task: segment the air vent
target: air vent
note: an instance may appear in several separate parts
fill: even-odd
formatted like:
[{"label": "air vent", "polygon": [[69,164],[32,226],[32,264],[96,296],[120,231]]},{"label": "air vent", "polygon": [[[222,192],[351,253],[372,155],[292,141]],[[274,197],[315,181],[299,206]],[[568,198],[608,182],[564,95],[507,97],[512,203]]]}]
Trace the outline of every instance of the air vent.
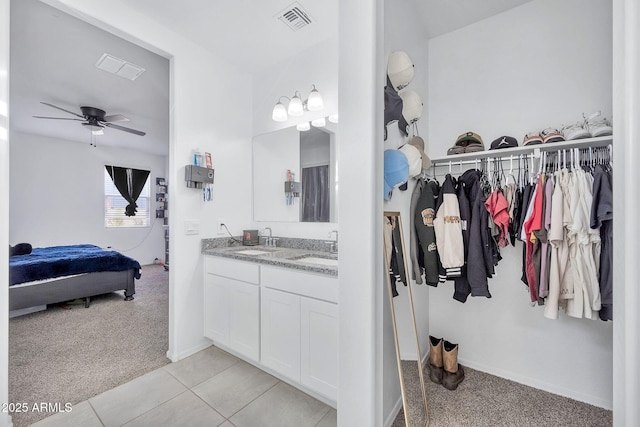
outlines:
[{"label": "air vent", "polygon": [[103,70],[133,81],[141,75],[145,70],[145,69],[137,65],[105,53],[101,57],[96,64],[96,67]]},{"label": "air vent", "polygon": [[310,15],[306,12],[298,2],[294,2],[275,16],[284,23],[293,31],[297,31],[311,24],[312,22]]}]

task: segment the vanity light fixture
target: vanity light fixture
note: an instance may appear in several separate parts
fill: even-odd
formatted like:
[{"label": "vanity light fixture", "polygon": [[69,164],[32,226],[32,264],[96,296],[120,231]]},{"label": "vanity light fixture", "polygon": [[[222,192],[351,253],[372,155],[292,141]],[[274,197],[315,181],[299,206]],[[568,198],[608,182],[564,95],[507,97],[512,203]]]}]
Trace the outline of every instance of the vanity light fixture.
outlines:
[{"label": "vanity light fixture", "polygon": [[[307,99],[303,101],[298,91],[295,91],[293,97],[281,96],[274,108],[272,114],[272,119],[277,122],[283,122],[287,120],[288,116],[299,117],[303,115],[305,111],[321,111],[324,107],[324,103],[321,95],[314,85],[312,85],[312,89]],[[287,108],[281,101],[283,98],[289,101]]]},{"label": "vanity light fixture", "polygon": [[339,117],[337,113],[336,113],[328,116],[329,123],[330,122],[336,124],[338,123],[339,119]]},{"label": "vanity light fixture", "polygon": [[297,124],[296,127],[298,131],[306,131],[310,130],[310,126],[309,122],[304,122]]},{"label": "vanity light fixture", "polygon": [[311,124],[315,127],[322,127],[326,126],[326,122],[325,117],[322,117],[312,120]]}]

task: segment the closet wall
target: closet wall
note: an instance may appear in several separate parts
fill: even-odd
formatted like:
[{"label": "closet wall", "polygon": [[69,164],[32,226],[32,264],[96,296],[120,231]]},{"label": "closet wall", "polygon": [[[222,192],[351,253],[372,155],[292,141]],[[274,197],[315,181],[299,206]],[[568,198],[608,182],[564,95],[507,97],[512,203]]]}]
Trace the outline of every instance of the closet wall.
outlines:
[{"label": "closet wall", "polygon": [[[513,135],[521,142],[525,133],[531,130],[571,123],[585,114],[600,110],[610,119],[612,108],[612,17],[611,2],[606,0],[580,1],[536,0],[462,29],[430,40],[429,45],[429,154],[434,157],[443,156],[459,134],[468,131],[480,133],[487,148],[492,140],[502,135]],[[464,305],[452,299],[453,286],[451,281],[430,291],[429,321],[431,334],[460,344],[459,362],[467,366],[606,408],[612,408],[612,322],[569,318],[562,314],[556,321],[543,318],[543,307],[529,305],[527,289],[521,281],[521,243],[517,242],[515,247],[502,249],[503,258],[489,282],[492,299],[470,297]]]}]

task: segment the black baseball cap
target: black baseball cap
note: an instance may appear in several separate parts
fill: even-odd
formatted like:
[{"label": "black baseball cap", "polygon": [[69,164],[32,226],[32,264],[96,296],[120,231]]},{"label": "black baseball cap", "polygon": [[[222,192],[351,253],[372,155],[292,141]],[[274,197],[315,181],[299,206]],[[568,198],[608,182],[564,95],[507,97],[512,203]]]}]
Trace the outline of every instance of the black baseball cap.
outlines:
[{"label": "black baseball cap", "polygon": [[517,147],[518,143],[516,139],[512,137],[508,136],[501,136],[493,141],[491,144],[490,148],[491,150],[507,148]]}]

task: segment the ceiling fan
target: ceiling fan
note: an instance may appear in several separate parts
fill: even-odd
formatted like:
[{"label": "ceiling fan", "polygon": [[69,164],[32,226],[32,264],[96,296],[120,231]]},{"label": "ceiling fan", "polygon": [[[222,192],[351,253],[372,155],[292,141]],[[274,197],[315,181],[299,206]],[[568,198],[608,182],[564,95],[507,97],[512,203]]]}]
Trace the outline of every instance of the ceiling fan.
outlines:
[{"label": "ceiling fan", "polygon": [[32,116],[35,118],[43,119],[66,120],[81,121],[81,124],[91,131],[98,132],[102,131],[106,127],[112,128],[141,136],[147,135],[146,133],[138,130],[115,124],[112,122],[123,121],[128,121],[129,119],[122,115],[117,114],[106,116],[105,111],[98,108],[86,106],[79,107],[82,114],[76,113],[46,102],[42,102],[40,103],[76,116],[78,118],[47,117],[45,116]]}]

